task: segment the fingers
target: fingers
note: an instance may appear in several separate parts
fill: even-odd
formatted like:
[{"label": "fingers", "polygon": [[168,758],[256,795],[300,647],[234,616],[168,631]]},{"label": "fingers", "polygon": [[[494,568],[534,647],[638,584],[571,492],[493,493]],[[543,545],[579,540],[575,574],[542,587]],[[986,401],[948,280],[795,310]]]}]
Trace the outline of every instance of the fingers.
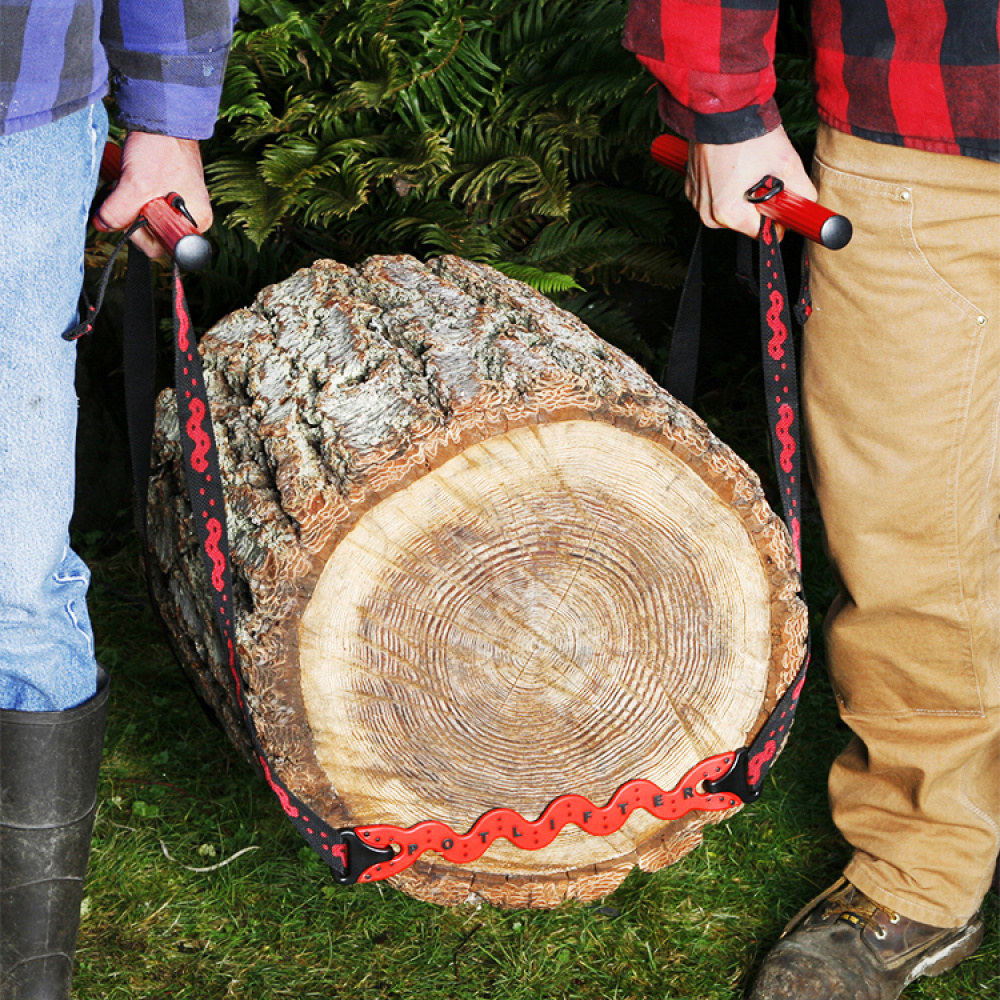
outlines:
[{"label": "fingers", "polygon": [[733,166],[722,157],[699,153],[696,148],[692,147],[685,188],[687,196],[697,211],[704,225],[714,229],[726,228],[754,237],[758,234],[760,223],[759,213],[743,196],[752,182],[740,188],[742,174],[735,171]]},{"label": "fingers", "polygon": [[780,128],[761,137],[728,145],[691,144],[685,190],[705,225],[711,228],[728,228],[756,238],[760,225],[760,217],[754,206],[746,200],[745,193],[765,176],[775,176],[782,180],[786,189],[815,201],[816,192],[800,159],[783,130]]},{"label": "fingers", "polygon": [[[196,140],[187,140],[147,133],[133,132],[128,135],[123,150],[121,176],[115,188],[99,207],[93,218],[95,228],[107,230],[123,230],[130,226],[146,204],[171,192],[180,194],[200,230],[205,231],[211,226],[213,217],[208,193],[205,185],[199,145]],[[134,245],[151,257],[162,257],[167,252],[148,228],[136,232],[131,238]]]},{"label": "fingers", "polygon": [[[136,230],[130,237],[130,242],[152,259],[158,259],[168,256],[168,250],[155,238],[148,226]],[[92,214],[91,223],[99,232],[110,232],[127,229],[134,222],[134,218],[123,226],[111,226],[103,217],[101,210],[103,206]]]}]

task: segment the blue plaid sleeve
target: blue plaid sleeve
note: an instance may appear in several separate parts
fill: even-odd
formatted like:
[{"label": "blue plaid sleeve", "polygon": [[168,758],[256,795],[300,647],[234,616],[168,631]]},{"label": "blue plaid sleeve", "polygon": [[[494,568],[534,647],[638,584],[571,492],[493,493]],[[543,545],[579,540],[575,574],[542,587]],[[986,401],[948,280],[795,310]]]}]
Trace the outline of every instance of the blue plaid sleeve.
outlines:
[{"label": "blue plaid sleeve", "polygon": [[206,138],[212,134],[220,101],[224,74],[239,0],[105,0],[100,36],[111,70],[111,78],[122,124],[132,129],[194,139]]},{"label": "blue plaid sleeve", "polygon": [[99,41],[100,0],[50,0],[40,3],[29,0],[0,0],[0,133],[7,134],[39,126],[81,109],[101,98],[107,92],[107,65]]}]

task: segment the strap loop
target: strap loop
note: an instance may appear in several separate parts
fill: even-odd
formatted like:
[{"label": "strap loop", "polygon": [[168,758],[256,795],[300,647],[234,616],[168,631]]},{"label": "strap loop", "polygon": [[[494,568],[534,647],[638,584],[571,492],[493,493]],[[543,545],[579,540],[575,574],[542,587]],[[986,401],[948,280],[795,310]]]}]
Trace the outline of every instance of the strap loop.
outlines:
[{"label": "strap loop", "polygon": [[135,232],[149,224],[141,215],[133,222],[114,247],[101,273],[96,302],[92,305],[84,289],[81,293],[81,305],[84,316],[79,323],[62,334],[63,339],[70,342],[76,341],[93,332],[95,321],[102,307],[113,269],[114,263],[119,253]]},{"label": "strap loop", "polygon": [[775,176],[767,175],[745,192],[745,199],[752,204],[761,204],[771,200],[784,191],[784,182]]}]

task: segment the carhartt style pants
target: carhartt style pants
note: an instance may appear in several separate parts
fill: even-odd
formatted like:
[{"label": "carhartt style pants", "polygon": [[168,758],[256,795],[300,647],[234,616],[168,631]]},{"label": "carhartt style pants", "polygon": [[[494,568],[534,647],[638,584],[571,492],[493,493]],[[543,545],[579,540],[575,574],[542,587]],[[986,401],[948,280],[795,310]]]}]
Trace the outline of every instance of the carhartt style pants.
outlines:
[{"label": "carhartt style pants", "polygon": [[842,251],[813,250],[814,311],[805,333],[804,395],[814,481],[841,592],[827,620],[831,673],[841,713],[856,737],[832,768],[830,790],[835,823],[856,851],[846,874],[864,893],[904,916],[938,926],[960,926],[975,912],[987,890],[1000,844],[1000,204],[1000,164],[873,143],[821,128],[815,171],[822,202],[854,221],[855,239]]}]

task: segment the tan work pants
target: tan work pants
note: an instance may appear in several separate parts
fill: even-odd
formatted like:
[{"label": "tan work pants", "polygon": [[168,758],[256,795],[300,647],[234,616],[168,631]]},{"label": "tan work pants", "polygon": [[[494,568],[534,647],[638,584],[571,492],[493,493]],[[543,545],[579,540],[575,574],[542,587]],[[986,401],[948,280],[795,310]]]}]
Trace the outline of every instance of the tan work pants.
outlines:
[{"label": "tan work pants", "polygon": [[988,887],[1000,843],[1000,205],[1000,164],[892,147],[847,136],[824,127],[819,137],[815,172],[822,201],[854,222],[855,238],[844,250],[812,252],[814,309],[805,332],[804,397],[813,473],[828,542],[843,589],[829,616],[827,637],[831,673],[842,716],[856,736],[831,770],[830,790],[835,823],[856,851],[846,874],[864,893],[909,918],[939,926],[960,926],[976,911]]}]

